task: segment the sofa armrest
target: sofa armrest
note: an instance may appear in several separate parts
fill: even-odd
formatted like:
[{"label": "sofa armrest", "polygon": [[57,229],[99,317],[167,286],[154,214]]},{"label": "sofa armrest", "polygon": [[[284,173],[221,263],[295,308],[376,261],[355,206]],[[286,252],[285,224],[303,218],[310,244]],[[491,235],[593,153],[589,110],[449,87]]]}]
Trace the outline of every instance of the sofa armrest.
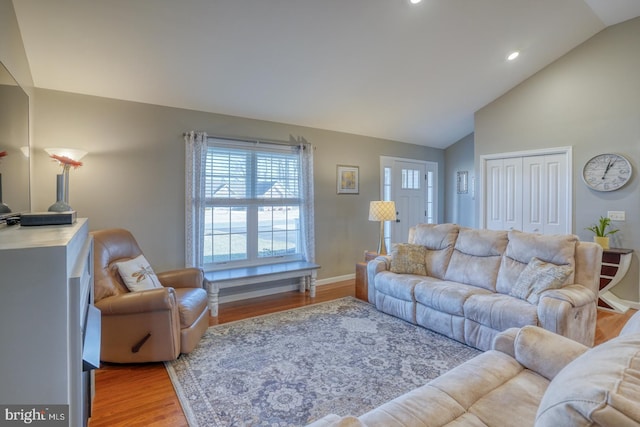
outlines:
[{"label": "sofa armrest", "polygon": [[542,328],[534,326],[525,326],[518,332],[514,343],[515,357],[518,362],[527,368],[551,380],[569,363],[589,349],[590,348],[564,336],[559,335]]},{"label": "sofa armrest", "polygon": [[593,291],[580,284],[573,284],[559,289],[548,290],[542,293],[537,308],[538,317],[540,326],[552,332],[565,336],[588,346],[592,346],[594,341],[596,324],[597,308],[596,302],[597,298]]},{"label": "sofa armrest", "polygon": [[204,274],[202,270],[198,268],[184,268],[158,273],[157,276],[163,286],[177,288],[204,288]]},{"label": "sofa armrest", "polygon": [[103,316],[114,315],[133,314],[156,311],[167,310],[171,310],[176,307],[176,298],[174,288],[160,288],[122,294],[105,298],[95,303],[95,306],[100,309]]},{"label": "sofa armrest", "polygon": [[505,330],[497,334],[494,338],[492,344],[491,349],[496,350],[509,355],[515,359],[515,340],[520,328],[513,327]]},{"label": "sofa armrest", "polygon": [[390,269],[391,261],[391,255],[381,255],[368,262],[367,267],[368,302],[375,305],[375,276],[380,272],[385,271]]},{"label": "sofa armrest", "polygon": [[566,302],[573,307],[580,307],[596,301],[597,297],[591,290],[580,284],[572,284],[559,289],[553,289],[543,292],[540,297],[541,302],[545,298],[551,298]]}]

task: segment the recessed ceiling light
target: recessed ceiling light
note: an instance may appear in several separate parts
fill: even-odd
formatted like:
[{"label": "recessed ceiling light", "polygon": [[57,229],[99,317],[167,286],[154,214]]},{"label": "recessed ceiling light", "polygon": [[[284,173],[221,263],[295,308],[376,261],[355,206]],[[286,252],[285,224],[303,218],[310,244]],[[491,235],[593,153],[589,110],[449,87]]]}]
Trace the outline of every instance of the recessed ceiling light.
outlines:
[{"label": "recessed ceiling light", "polygon": [[410,0],[410,3],[413,4],[417,4],[421,2],[423,0]]},{"label": "recessed ceiling light", "polygon": [[520,54],[519,51],[514,51],[507,56],[507,60],[512,61],[516,59],[519,55]]}]

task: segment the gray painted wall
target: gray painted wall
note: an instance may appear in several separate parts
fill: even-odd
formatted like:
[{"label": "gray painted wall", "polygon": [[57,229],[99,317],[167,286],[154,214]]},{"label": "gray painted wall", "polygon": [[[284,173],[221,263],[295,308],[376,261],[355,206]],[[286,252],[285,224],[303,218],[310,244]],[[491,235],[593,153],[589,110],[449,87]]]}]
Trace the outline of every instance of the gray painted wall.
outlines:
[{"label": "gray painted wall", "polygon": [[[60,170],[47,156],[42,148],[60,146],[89,150],[81,168],[71,171],[70,202],[80,216],[89,216],[91,229],[121,226],[132,229],[148,256],[159,270],[180,267],[184,262],[184,154],[182,133],[187,130],[203,130],[213,135],[284,140],[299,136],[315,145],[316,244],[317,260],[322,266],[318,276],[322,279],[354,273],[354,263],[362,259],[363,251],[377,248],[378,224],[367,220],[369,201],[379,199],[379,155],[394,156],[439,162],[439,218],[444,217],[444,151],[436,149],[393,141],[263,121],[39,89],[35,89],[11,0],[0,0],[0,59],[30,95],[30,136],[33,153],[31,173],[32,211],[45,211],[55,198],[55,176]],[[360,195],[336,195],[336,167],[337,163],[360,166]]]},{"label": "gray painted wall", "polygon": [[[286,140],[300,136],[315,146],[314,159],[316,222],[315,226],[317,261],[322,267],[318,275],[319,279],[354,274],[356,262],[362,260],[364,250],[377,248],[379,224],[368,220],[369,201],[379,199],[379,155],[392,156],[439,162],[439,170],[444,170],[444,151],[417,145],[304,127],[139,103],[46,90],[35,89],[35,104],[33,210],[45,210],[55,199],[55,176],[59,169],[47,156],[42,148],[60,146],[88,150],[83,166],[70,172],[70,203],[80,216],[89,217],[91,229],[120,226],[131,229],[151,262],[160,270],[184,266],[184,147],[182,132],[189,130],[203,130],[211,135]],[[336,195],[336,164],[357,165],[360,169],[360,195]],[[444,202],[440,200],[439,218],[443,218]],[[440,184],[445,179],[441,171]]]},{"label": "gray painted wall", "polygon": [[[477,227],[477,217],[475,209],[475,193],[473,188],[474,178],[476,174],[474,164],[474,134],[472,133],[445,149],[445,222],[455,223],[469,227]],[[468,194],[457,194],[457,171],[468,171]]]},{"label": "gray painted wall", "polygon": [[[640,247],[640,73],[640,17],[629,21],[607,28],[475,114],[475,160],[477,169],[480,155],[564,146],[573,146],[573,214],[574,232],[583,240],[592,240],[593,234],[584,229],[610,210],[626,211],[626,221],[614,223],[621,230],[616,236],[611,246],[635,249],[635,253],[630,272],[614,293],[625,300],[639,301],[638,252]],[[624,154],[632,164],[635,174],[625,187],[615,192],[603,193],[591,190],[583,184],[581,174],[584,163],[597,154],[607,152]]]}]

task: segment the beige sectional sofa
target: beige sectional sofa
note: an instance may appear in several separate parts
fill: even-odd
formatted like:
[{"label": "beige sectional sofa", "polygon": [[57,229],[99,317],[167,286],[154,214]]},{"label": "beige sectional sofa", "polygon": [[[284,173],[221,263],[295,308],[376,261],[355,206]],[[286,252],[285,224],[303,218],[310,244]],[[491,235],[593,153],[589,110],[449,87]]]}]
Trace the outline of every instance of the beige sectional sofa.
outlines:
[{"label": "beige sectional sofa", "polygon": [[618,337],[592,348],[535,326],[509,329],[497,335],[491,350],[481,354],[428,383],[358,417],[329,415],[313,423],[312,427],[341,427],[354,426],[382,427],[491,426],[501,427],[518,426],[556,427],[563,426],[601,426],[620,427],[640,425],[640,313],[636,313],[627,323]]},{"label": "beige sectional sofa", "polygon": [[596,321],[596,307],[602,251],[601,247],[591,242],[581,242],[576,235],[544,235],[514,231],[496,231],[467,228],[452,224],[420,224],[411,228],[407,244],[397,245],[391,255],[378,257],[367,265],[369,301],[382,311],[432,330],[479,349],[488,351],[495,336],[508,328],[534,325],[567,337],[588,346],[593,345]]}]

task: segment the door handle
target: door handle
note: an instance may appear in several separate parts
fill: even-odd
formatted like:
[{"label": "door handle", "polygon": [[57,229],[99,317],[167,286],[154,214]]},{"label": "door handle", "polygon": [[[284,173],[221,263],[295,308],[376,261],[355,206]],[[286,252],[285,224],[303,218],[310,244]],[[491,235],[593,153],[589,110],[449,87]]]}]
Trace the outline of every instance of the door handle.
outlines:
[{"label": "door handle", "polygon": [[[401,219],[396,218],[395,222],[398,223],[402,222],[399,220]],[[399,212],[396,212],[396,216],[400,215],[399,214]]]}]

